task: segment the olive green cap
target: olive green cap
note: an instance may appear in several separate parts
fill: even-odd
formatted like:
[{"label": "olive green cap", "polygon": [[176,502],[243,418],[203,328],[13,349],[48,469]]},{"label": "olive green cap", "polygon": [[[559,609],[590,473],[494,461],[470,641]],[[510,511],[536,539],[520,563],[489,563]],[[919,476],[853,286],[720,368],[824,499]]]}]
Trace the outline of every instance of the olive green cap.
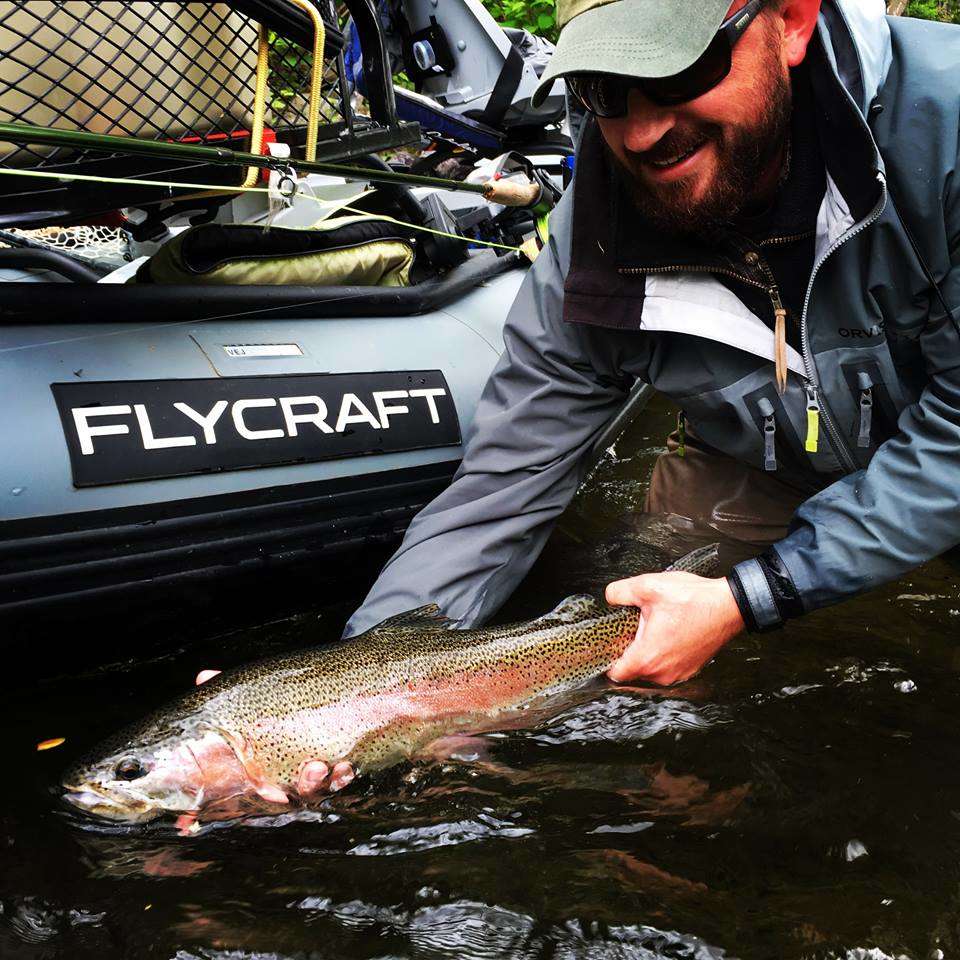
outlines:
[{"label": "olive green cap", "polygon": [[643,77],[671,76],[687,68],[704,52],[723,21],[731,0],[557,0],[557,18],[561,31],[557,46],[532,97],[535,106],[543,102],[553,81],[568,74],[587,72]]}]

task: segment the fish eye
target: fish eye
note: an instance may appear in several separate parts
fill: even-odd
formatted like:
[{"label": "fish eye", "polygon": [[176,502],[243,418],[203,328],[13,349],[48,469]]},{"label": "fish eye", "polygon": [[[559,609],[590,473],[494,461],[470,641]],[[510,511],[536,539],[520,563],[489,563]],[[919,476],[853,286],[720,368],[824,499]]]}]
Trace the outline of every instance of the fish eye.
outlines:
[{"label": "fish eye", "polygon": [[121,760],[116,767],[115,774],[117,779],[129,781],[135,780],[145,775],[147,771],[145,770],[140,761],[132,757],[128,757]]}]

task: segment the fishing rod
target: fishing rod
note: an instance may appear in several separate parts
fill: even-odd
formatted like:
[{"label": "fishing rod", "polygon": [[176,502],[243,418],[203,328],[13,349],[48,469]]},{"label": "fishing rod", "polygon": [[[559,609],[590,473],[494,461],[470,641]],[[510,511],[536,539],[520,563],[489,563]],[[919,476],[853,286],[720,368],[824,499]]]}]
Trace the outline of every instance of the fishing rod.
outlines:
[{"label": "fishing rod", "polygon": [[349,165],[260,155],[217,147],[50,128],[18,123],[0,122],[0,140],[22,145],[36,145],[111,153],[122,153],[176,161],[194,161],[208,164],[253,167],[283,172],[292,168],[301,172],[327,174],[374,183],[392,183],[410,186],[422,186],[480,194],[487,200],[504,206],[531,208],[538,214],[548,212],[556,202],[557,192],[549,180],[530,167],[525,171],[532,182],[524,183],[503,179],[494,179],[480,184],[388,170],[375,170]]}]

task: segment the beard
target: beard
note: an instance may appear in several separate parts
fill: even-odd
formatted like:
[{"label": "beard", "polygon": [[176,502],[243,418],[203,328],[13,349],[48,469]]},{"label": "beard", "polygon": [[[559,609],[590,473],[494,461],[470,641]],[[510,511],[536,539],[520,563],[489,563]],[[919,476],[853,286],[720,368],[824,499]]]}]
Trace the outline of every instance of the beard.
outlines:
[{"label": "beard", "polygon": [[736,218],[753,200],[762,177],[784,152],[789,130],[792,102],[789,75],[782,69],[777,50],[772,45],[763,70],[759,71],[753,93],[763,105],[761,112],[749,126],[726,127],[713,123],[690,123],[671,129],[651,150],[632,155],[639,162],[663,162],[685,154],[712,142],[717,158],[710,185],[698,195],[689,179],[651,186],[614,156],[617,176],[641,216],[650,226],[671,236],[708,234],[717,227]]}]

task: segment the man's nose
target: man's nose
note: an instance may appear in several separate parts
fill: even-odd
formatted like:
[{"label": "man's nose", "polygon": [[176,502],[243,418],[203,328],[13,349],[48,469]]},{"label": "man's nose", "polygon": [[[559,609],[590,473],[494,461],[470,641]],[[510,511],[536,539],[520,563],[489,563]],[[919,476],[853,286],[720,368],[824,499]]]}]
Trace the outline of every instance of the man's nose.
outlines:
[{"label": "man's nose", "polygon": [[676,123],[675,113],[669,108],[657,105],[636,88],[628,93],[627,112],[622,121],[623,144],[626,150],[635,153],[642,153],[653,147]]}]

